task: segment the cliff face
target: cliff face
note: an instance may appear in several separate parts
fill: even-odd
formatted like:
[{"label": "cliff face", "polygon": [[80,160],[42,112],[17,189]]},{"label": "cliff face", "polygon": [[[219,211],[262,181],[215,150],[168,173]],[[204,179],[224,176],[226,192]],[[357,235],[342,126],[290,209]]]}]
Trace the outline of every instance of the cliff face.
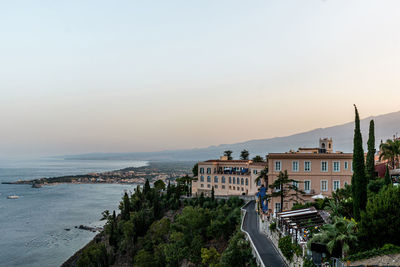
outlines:
[{"label": "cliff face", "polygon": [[[238,158],[241,150],[245,149],[249,150],[251,156],[260,155],[264,156],[268,153],[277,152],[284,152],[292,149],[296,150],[299,147],[314,147],[318,145],[319,138],[324,137],[332,137],[335,150],[346,152],[351,152],[352,148],[354,125],[354,121],[351,122],[331,127],[315,129],[307,132],[292,135],[284,137],[280,137],[256,140],[251,140],[244,142],[232,144],[224,144],[205,148],[201,148],[182,150],[139,153],[92,154],[69,156],[66,158],[83,159],[128,159],[161,161],[164,160],[168,161],[179,160],[185,161],[192,160],[196,161],[219,157],[227,149],[234,151],[233,157]],[[375,124],[376,147],[378,147],[381,140],[385,140],[400,132],[400,111],[374,117],[369,117],[361,120],[361,128],[365,149],[368,136],[369,121],[374,118]]]}]

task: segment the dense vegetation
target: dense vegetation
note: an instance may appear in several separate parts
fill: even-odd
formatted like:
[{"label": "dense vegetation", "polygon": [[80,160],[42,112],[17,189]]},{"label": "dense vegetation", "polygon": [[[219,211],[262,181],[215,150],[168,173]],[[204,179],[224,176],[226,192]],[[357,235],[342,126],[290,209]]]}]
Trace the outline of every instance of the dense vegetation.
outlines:
[{"label": "dense vegetation", "polygon": [[[325,244],[331,256],[343,257],[347,260],[356,260],[386,254],[400,252],[400,187],[393,185],[389,175],[389,171],[387,167],[385,178],[375,178],[372,163],[375,152],[374,139],[374,124],[371,120],[366,163],[364,168],[364,155],[362,146],[358,112],[355,108],[356,115],[353,162],[354,172],[351,185],[337,191],[329,198],[307,205],[315,205],[328,210],[331,215],[331,223],[323,225],[319,232],[314,234],[310,242]],[[392,142],[381,144],[384,149],[384,157],[395,166],[396,158]]]},{"label": "dense vegetation", "polygon": [[166,191],[162,191],[160,183],[152,189],[147,181],[142,190],[139,186],[132,195],[125,194],[120,204],[120,215],[116,216],[114,211],[112,215],[108,212],[102,213],[107,221],[104,231],[98,241],[84,249],[77,262],[77,266],[121,266],[177,266],[190,263],[196,266],[256,266],[250,247],[238,228],[240,221],[240,208],[243,204],[242,200],[236,197],[226,201],[206,198],[202,195],[197,198],[181,200],[181,196],[187,193],[183,181],[176,186],[168,185]]}]

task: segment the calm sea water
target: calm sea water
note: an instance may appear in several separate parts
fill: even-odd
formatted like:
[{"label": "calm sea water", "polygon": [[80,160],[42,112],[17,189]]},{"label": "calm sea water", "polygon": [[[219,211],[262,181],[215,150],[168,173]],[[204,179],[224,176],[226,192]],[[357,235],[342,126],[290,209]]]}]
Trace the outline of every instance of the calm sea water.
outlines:
[{"label": "calm sea water", "polygon": [[[118,204],[125,190],[133,191],[134,185],[90,184],[61,184],[63,185],[48,186],[37,189],[26,185],[0,185],[0,266],[57,266],[61,264],[94,237],[95,233],[74,228],[80,225],[99,226],[103,224],[100,220],[102,210],[118,210]],[[91,172],[113,170],[133,166],[143,166],[147,162],[129,161],[75,161],[56,159],[0,159],[0,181],[15,181],[19,179],[27,179],[75,174],[85,174]],[[15,200],[7,199],[7,195],[15,194],[21,197]]]}]

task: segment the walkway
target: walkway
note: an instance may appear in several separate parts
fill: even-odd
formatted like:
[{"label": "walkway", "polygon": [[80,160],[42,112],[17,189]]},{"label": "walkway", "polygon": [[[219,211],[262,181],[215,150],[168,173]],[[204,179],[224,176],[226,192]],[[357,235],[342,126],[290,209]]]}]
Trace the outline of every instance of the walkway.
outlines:
[{"label": "walkway", "polygon": [[256,247],[261,258],[265,266],[282,267],[286,267],[284,262],[274,247],[271,241],[263,234],[259,232],[258,227],[258,215],[255,210],[255,203],[256,202],[252,201],[245,207],[246,211],[246,215],[244,219],[243,226],[244,230],[248,232],[253,242]]}]

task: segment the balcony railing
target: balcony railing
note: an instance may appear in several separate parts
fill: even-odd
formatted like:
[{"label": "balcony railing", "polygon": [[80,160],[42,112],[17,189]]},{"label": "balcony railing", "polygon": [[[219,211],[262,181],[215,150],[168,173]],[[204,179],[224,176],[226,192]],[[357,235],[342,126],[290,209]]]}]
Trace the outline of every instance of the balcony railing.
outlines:
[{"label": "balcony railing", "polygon": [[249,171],[244,172],[240,171],[231,171],[225,170],[227,171],[219,171],[215,172],[215,174],[219,174],[232,175],[240,175],[247,176],[251,174],[251,172]]},{"label": "balcony railing", "polygon": [[315,194],[315,190],[313,189],[309,190],[304,190],[306,196],[307,195],[314,195]]}]

